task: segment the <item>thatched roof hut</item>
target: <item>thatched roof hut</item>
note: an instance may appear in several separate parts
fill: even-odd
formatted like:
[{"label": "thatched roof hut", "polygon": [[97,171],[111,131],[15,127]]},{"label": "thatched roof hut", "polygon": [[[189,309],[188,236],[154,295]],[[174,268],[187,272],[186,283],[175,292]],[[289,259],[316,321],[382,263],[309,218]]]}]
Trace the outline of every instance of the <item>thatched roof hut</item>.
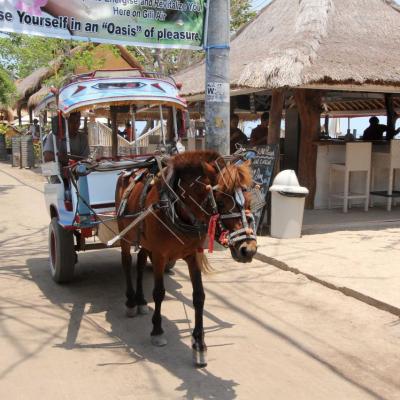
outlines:
[{"label": "thatched roof hut", "polygon": [[35,93],[31,96],[30,96],[27,104],[29,109],[34,108],[39,104],[40,104],[43,99],[51,92],[51,88],[47,86],[42,86],[40,90]]},{"label": "thatched roof hut", "polygon": [[[388,85],[395,87],[392,91],[400,91],[400,8],[391,0],[274,0],[263,9],[254,20],[242,28],[231,41],[230,63],[231,83],[232,90],[255,89],[270,89],[288,87],[319,88],[345,87],[357,90],[363,85],[363,90],[374,91],[388,91]],[[189,98],[204,93],[205,66],[203,62],[177,74],[175,78],[183,83],[183,94]]]},{"label": "thatched roof hut", "polygon": [[12,108],[6,105],[0,103],[0,120],[4,120],[9,122],[13,122],[14,118],[14,114]]}]

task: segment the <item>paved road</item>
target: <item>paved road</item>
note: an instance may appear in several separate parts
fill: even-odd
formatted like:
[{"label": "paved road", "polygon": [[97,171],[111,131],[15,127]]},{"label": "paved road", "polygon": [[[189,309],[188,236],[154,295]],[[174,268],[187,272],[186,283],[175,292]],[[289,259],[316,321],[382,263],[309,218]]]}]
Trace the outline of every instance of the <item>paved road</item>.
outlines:
[{"label": "paved road", "polygon": [[[193,325],[191,290],[185,265],[177,265],[175,275],[166,277],[167,299],[163,306],[164,324],[170,342],[166,348],[153,348],[149,341],[150,315],[126,320],[123,305],[123,283],[118,250],[91,252],[81,255],[75,283],[59,287],[51,281],[47,268],[47,216],[44,209],[41,178],[30,171],[13,169],[8,164],[0,164],[0,399],[74,399],[236,399],[336,399],[400,399],[400,321],[392,315],[378,310],[300,277],[257,261],[248,266],[234,263],[226,254],[218,253],[211,259],[216,271],[206,277],[205,287],[207,292],[205,321],[210,366],[200,371],[191,366],[190,331]],[[151,273],[147,271],[145,277],[145,292],[150,301]]]}]

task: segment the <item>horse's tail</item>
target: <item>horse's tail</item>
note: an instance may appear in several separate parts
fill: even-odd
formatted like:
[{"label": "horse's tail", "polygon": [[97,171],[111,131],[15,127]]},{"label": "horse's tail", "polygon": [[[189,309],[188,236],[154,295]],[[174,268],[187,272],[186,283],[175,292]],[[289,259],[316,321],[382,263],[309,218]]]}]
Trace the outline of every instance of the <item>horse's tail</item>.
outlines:
[{"label": "horse's tail", "polygon": [[209,262],[206,256],[203,252],[196,252],[196,258],[197,264],[200,268],[201,272],[205,273],[206,274],[212,273],[214,269],[213,268]]}]

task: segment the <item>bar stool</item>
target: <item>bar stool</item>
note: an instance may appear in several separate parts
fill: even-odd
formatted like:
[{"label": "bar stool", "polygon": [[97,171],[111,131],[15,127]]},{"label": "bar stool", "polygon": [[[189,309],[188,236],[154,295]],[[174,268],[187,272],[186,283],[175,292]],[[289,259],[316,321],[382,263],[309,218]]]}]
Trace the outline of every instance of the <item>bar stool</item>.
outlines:
[{"label": "bar stool", "polygon": [[[346,143],[346,147],[345,164],[339,164],[335,163],[329,165],[329,191],[328,208],[330,209],[332,205],[332,198],[343,198],[343,212],[347,213],[348,210],[349,200],[356,199],[365,199],[364,210],[368,212],[370,186],[371,164],[372,143]],[[365,193],[350,193],[350,176],[351,172],[365,172]],[[344,193],[332,193],[333,181],[333,175],[336,171],[344,174]]]},{"label": "bar stool", "polygon": [[400,191],[394,190],[395,176],[396,170],[400,170],[400,140],[391,140],[390,145],[390,153],[384,158],[384,162],[380,166],[381,169],[388,169],[388,182],[387,191],[375,191],[375,172],[377,168],[373,165],[372,171],[371,184],[372,189],[371,194],[371,206],[373,206],[373,196],[382,196],[387,198],[387,211],[391,211],[392,203],[394,198],[400,197]]}]

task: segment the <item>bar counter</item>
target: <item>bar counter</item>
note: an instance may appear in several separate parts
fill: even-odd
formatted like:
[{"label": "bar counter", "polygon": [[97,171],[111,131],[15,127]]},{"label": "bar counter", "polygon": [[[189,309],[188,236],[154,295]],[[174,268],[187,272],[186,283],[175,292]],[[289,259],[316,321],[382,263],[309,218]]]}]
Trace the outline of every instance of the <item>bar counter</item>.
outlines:
[{"label": "bar counter", "polygon": [[[342,140],[322,140],[314,142],[317,147],[316,187],[316,192],[314,204],[314,209],[328,209],[329,182],[329,165],[335,163],[345,163],[346,141]],[[389,156],[390,144],[386,141],[374,141],[372,146],[371,169],[371,174],[374,173],[375,179],[375,186],[371,190],[387,190],[388,171],[384,169],[388,162]],[[365,173],[359,172],[352,172],[350,178],[350,192],[364,192],[365,177]],[[343,193],[344,187],[344,175],[335,173],[333,179],[333,193]],[[385,198],[374,197],[374,204],[378,205],[385,204]],[[333,207],[340,207],[344,204],[341,199],[333,199]],[[355,200],[352,202],[355,205],[362,202]],[[363,143],[360,139],[351,143]]]}]

